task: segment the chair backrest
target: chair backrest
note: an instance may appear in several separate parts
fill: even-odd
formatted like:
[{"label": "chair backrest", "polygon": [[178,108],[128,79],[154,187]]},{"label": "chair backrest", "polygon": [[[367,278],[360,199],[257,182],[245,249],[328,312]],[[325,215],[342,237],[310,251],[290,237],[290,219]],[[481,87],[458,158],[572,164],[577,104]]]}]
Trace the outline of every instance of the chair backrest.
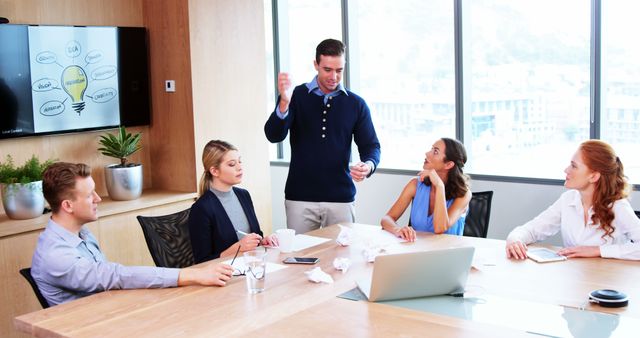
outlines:
[{"label": "chair backrest", "polygon": [[472,198],[469,204],[469,209],[465,221],[464,236],[486,238],[487,236],[490,217],[492,196],[493,196],[493,191],[486,191],[482,192],[472,192]]},{"label": "chair backrest", "polygon": [[637,217],[640,218],[640,211],[634,211]]},{"label": "chair backrest", "polygon": [[188,225],[188,220],[190,208],[173,214],[161,216],[136,216],[142,228],[148,248],[156,266],[160,267],[177,268],[189,267],[195,263],[193,255]]},{"label": "chair backrest", "polygon": [[50,307],[47,301],[41,293],[36,283],[31,274],[31,268],[24,268],[20,270],[19,269],[19,273],[28,281],[32,288],[35,294],[43,309],[49,308]]}]

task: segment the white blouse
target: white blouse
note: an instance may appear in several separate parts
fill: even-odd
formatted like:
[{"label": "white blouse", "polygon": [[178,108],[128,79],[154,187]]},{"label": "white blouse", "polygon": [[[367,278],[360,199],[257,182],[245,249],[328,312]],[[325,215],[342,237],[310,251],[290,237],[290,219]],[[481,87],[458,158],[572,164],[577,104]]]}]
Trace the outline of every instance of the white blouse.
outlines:
[{"label": "white blouse", "polygon": [[593,208],[588,209],[588,224],[584,225],[584,213],[580,193],[576,190],[570,190],[563,193],[557,201],[535,218],[527,223],[512,230],[507,239],[509,241],[520,241],[527,244],[543,240],[561,231],[564,247],[583,246],[600,246],[601,257],[634,260],[640,260],[640,220],[635,214],[628,200],[624,199],[617,200],[613,204],[614,219],[611,224],[615,230],[610,236],[604,236],[604,231],[596,224],[592,223]]}]

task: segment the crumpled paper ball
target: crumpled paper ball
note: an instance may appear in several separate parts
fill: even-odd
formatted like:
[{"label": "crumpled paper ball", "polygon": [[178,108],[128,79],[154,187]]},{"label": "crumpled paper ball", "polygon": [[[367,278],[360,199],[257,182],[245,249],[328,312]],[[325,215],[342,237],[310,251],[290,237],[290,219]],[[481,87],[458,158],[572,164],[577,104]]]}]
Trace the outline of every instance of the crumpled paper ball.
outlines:
[{"label": "crumpled paper ball", "polygon": [[363,249],[363,254],[365,258],[366,261],[371,263],[374,262],[376,257],[381,254],[386,252],[386,251],[383,247],[377,246],[373,246],[371,247],[367,247]]},{"label": "crumpled paper ball", "polygon": [[345,227],[340,224],[337,225],[341,228],[341,230],[336,240],[337,243],[342,246],[346,246],[350,245],[353,240],[354,234],[353,236],[353,231],[351,228]]},{"label": "crumpled paper ball", "polygon": [[332,277],[326,273],[319,267],[316,267],[313,269],[305,272],[305,273],[310,281],[317,283],[321,282],[330,284],[334,282]]},{"label": "crumpled paper ball", "polygon": [[346,273],[349,268],[351,264],[351,262],[349,258],[343,257],[339,257],[334,259],[333,264],[334,268],[343,272],[341,273]]}]

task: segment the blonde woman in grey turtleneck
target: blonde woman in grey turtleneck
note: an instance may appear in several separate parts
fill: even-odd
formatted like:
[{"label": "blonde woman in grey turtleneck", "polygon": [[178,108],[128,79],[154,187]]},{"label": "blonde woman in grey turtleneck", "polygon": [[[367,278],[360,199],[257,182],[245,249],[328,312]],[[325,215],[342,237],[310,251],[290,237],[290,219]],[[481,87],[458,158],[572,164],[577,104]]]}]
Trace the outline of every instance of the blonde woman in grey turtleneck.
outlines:
[{"label": "blonde woman in grey turtleneck", "polygon": [[278,246],[277,238],[273,235],[265,237],[260,228],[249,192],[243,188],[234,187],[242,181],[243,172],[240,155],[236,148],[224,141],[215,140],[210,142],[205,146],[202,159],[205,171],[202,176],[199,189],[200,196],[191,208],[189,219],[189,226],[192,247],[196,263],[206,261],[220,257],[231,256],[237,252],[253,250],[259,245]]}]

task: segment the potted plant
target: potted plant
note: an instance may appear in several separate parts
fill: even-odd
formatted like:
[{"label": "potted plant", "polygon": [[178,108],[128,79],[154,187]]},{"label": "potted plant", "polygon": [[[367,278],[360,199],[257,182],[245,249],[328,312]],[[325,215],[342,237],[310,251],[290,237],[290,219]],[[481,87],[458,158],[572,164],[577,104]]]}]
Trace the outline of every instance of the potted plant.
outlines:
[{"label": "potted plant", "polygon": [[42,191],[42,172],[55,161],[49,160],[42,162],[34,155],[21,166],[16,167],[11,156],[7,154],[5,163],[0,163],[0,186],[2,197],[2,201],[5,212],[10,219],[28,219],[37,217],[43,214],[45,202]]},{"label": "potted plant", "polygon": [[142,164],[128,162],[128,157],[141,149],[140,141],[141,139],[141,132],[134,135],[126,132],[125,127],[121,126],[116,134],[108,134],[100,136],[99,144],[102,146],[98,149],[103,155],[119,159],[120,163],[105,166],[105,178],[107,190],[109,195],[112,200],[131,200],[139,198],[142,192],[143,182],[143,177]]}]

